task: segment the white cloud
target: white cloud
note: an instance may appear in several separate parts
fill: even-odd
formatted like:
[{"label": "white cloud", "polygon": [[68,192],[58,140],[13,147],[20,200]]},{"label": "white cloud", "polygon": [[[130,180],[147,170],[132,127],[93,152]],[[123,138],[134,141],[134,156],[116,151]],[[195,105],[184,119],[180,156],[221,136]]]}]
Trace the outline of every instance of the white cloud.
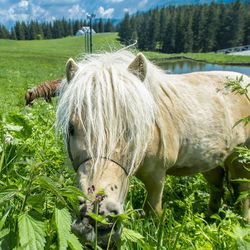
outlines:
[{"label": "white cloud", "polygon": [[128,12],[129,14],[131,11],[132,10],[128,8],[124,8],[123,11],[124,13]]},{"label": "white cloud", "polygon": [[119,3],[125,1],[123,0],[106,0],[106,2],[111,3]]},{"label": "white cloud", "polygon": [[44,9],[37,5],[32,5],[31,12],[32,19],[33,18],[38,18],[42,16],[43,17],[49,17],[49,13]]},{"label": "white cloud", "polygon": [[27,9],[27,8],[29,4],[29,2],[25,0],[22,0],[17,4],[19,8],[22,8]]},{"label": "white cloud", "polygon": [[114,8],[109,8],[105,10],[102,6],[100,6],[97,11],[97,12],[101,17],[106,18],[112,18],[114,12]]},{"label": "white cloud", "polygon": [[139,2],[138,6],[141,8],[143,8],[148,2],[148,0],[143,0]]},{"label": "white cloud", "polygon": [[51,20],[52,17],[50,16],[48,11],[38,5],[33,4],[30,2],[26,0],[22,0],[17,3],[10,6],[6,12],[7,12],[7,15],[3,16],[2,17],[2,18],[4,22],[13,21],[13,22],[18,21],[24,21],[26,22],[35,19]]},{"label": "white cloud", "polygon": [[85,18],[86,13],[85,9],[81,8],[80,5],[76,4],[78,5],[73,5],[72,8],[71,7],[68,11],[69,15],[69,18],[76,19],[81,18]]},{"label": "white cloud", "polygon": [[76,4],[82,1],[79,0],[39,0],[35,1],[38,2],[36,3],[42,6],[43,5],[51,5],[49,6],[56,5],[71,5]]}]

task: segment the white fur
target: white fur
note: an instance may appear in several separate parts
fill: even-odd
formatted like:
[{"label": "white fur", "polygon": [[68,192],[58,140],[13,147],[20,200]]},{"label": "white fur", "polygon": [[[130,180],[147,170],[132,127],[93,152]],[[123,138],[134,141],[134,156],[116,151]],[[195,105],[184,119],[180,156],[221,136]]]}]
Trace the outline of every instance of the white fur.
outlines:
[{"label": "white fur", "polygon": [[[128,66],[136,56],[126,51],[119,52],[110,54],[94,55],[78,63],[79,68],[69,85],[65,80],[62,85],[60,99],[57,112],[57,127],[62,128],[65,135],[67,136],[69,123],[73,116],[80,121],[86,135],[82,139],[88,154],[96,160],[95,165],[101,157],[112,157],[119,145],[123,145],[119,154],[123,156],[122,163],[127,169],[130,174],[134,172],[144,157],[148,144],[152,137],[153,128],[156,121],[157,106],[155,102],[154,94],[157,85],[153,85],[150,80],[143,83],[133,74],[127,70]],[[156,76],[159,70],[155,67],[154,69],[149,68],[151,77]]]}]

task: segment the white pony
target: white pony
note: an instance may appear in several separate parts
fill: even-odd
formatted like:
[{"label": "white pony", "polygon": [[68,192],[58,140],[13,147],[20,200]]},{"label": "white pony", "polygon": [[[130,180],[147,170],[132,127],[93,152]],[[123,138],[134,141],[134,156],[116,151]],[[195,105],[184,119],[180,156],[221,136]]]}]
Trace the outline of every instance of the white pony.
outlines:
[{"label": "white pony", "polygon": [[[178,176],[192,175],[201,172],[212,187],[208,211],[208,215],[215,213],[219,207],[223,192],[223,166],[230,171],[232,178],[250,178],[250,173],[239,164],[231,161],[233,150],[238,145],[249,145],[250,125],[240,124],[233,129],[234,124],[240,119],[250,115],[250,105],[246,97],[219,90],[223,88],[228,78],[235,79],[241,75],[233,72],[202,72],[179,75],[166,74],[150,62],[140,52],[136,57],[126,50],[114,53],[110,53],[91,56],[77,64],[71,59],[67,62],[66,69],[67,78],[62,85],[60,99],[57,112],[57,125],[64,132],[70,159],[78,175],[80,188],[89,197],[89,201],[82,201],[80,208],[82,216],[75,223],[73,227],[76,233],[85,241],[93,241],[96,237],[93,223],[88,215],[89,211],[94,211],[104,216],[111,221],[110,213],[118,214],[123,212],[123,207],[127,193],[129,176],[135,175],[143,181],[148,193],[145,209],[154,211],[160,214],[162,210],[162,193],[166,174]],[[107,244],[111,229],[114,242],[118,238],[121,232],[120,228],[111,224],[107,226],[102,225],[98,226],[98,242],[102,245]],[[246,199],[243,211],[245,218],[250,220],[250,199]],[[249,184],[243,183],[238,185],[239,191],[250,190]],[[249,83],[250,79],[245,75],[242,82]]]}]

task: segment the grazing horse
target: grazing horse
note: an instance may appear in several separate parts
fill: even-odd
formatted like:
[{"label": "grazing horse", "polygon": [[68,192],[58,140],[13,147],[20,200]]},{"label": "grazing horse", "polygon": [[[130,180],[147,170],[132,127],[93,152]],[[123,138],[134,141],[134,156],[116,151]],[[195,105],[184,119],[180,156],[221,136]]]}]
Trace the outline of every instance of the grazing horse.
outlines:
[{"label": "grazing horse", "polygon": [[[250,125],[240,124],[233,128],[234,124],[239,120],[250,115],[250,104],[245,96],[233,94],[229,91],[217,91],[223,88],[228,79],[235,79],[241,75],[234,72],[201,72],[179,75],[167,74],[151,63],[140,53],[136,56],[126,50],[117,52],[90,56],[77,64],[71,59],[66,63],[66,78],[62,83],[57,113],[57,125],[64,133],[69,157],[78,176],[80,189],[89,197],[80,204],[81,218],[77,219],[73,227],[74,231],[85,241],[94,241],[98,231],[98,243],[104,246],[107,242],[111,231],[114,242],[120,237],[121,229],[117,226],[112,225],[112,214],[118,214],[123,213],[123,207],[127,193],[130,175],[135,175],[143,182],[148,193],[145,210],[154,210],[159,215],[162,211],[162,194],[166,175],[185,176],[202,173],[212,187],[208,209],[208,216],[218,211],[223,193],[223,181],[224,169],[228,169],[232,178],[250,178],[250,173],[241,165],[231,160],[234,149],[237,145],[245,145],[249,147]],[[108,219],[111,224],[105,225],[99,225],[96,232],[95,224],[91,218],[90,212],[98,213]],[[250,198],[244,202],[244,217],[250,221]],[[249,190],[249,184],[239,182],[238,187],[239,191]],[[250,78],[243,76],[242,84],[250,83]]]},{"label": "grazing horse", "polygon": [[43,97],[44,98],[46,102],[51,102],[51,98],[57,96],[58,92],[57,91],[61,83],[61,80],[53,80],[49,81],[46,81],[33,88],[28,90],[25,95],[25,99],[26,103],[27,106],[31,106],[33,103],[33,102],[35,99]]}]

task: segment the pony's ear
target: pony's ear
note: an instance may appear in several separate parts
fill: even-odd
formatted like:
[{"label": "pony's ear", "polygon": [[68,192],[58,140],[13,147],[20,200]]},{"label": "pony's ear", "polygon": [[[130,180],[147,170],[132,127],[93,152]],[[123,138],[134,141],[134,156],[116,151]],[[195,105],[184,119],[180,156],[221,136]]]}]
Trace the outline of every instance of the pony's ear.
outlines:
[{"label": "pony's ear", "polygon": [[75,61],[71,58],[67,61],[66,66],[66,77],[68,82],[72,81],[71,80],[74,76],[79,67],[78,66]]},{"label": "pony's ear", "polygon": [[147,64],[146,59],[142,53],[138,53],[136,57],[130,65],[129,64],[128,70],[135,75],[142,81],[144,81],[146,77],[147,71]]}]

